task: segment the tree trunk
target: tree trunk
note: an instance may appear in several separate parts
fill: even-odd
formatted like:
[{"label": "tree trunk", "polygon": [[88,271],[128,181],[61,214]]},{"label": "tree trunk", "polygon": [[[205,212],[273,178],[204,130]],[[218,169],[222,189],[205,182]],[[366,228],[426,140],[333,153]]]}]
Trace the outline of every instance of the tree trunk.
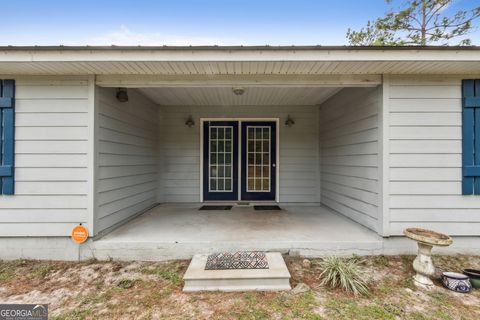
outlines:
[{"label": "tree trunk", "polygon": [[422,0],[422,16],[421,35],[421,45],[424,46],[426,45],[426,6],[427,8],[426,0]]}]

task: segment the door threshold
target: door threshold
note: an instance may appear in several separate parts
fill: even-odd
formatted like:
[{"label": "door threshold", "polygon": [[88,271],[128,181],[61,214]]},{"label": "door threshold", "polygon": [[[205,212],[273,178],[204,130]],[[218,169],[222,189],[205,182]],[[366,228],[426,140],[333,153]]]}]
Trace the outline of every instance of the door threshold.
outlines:
[{"label": "door threshold", "polygon": [[248,206],[252,207],[256,205],[279,205],[279,203],[275,201],[205,201],[201,203],[207,205],[231,205],[235,207],[244,207]]}]

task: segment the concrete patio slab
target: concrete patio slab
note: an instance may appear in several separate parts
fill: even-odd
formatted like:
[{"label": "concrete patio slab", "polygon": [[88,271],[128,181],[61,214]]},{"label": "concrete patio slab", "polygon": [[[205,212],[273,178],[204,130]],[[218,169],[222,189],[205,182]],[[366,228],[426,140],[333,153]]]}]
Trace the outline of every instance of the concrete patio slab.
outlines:
[{"label": "concrete patio slab", "polygon": [[159,205],[102,238],[93,242],[89,249],[98,259],[148,260],[190,259],[195,254],[206,254],[223,251],[254,250],[287,253],[311,257],[331,254],[348,256],[352,254],[365,255],[382,253],[382,239],[372,231],[326,208],[318,206],[286,206],[280,211],[255,211],[252,207],[244,206],[235,207],[228,211],[199,211],[200,204],[169,205]]}]

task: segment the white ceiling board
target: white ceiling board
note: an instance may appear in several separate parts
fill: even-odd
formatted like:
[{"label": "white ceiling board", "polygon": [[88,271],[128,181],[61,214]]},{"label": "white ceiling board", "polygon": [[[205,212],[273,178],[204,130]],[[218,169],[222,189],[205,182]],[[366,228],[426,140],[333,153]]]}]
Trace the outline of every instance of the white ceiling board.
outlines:
[{"label": "white ceiling board", "polygon": [[10,62],[0,61],[0,74],[74,75],[79,74],[116,75],[177,75],[181,76],[202,75],[307,75],[390,74],[480,74],[480,61],[474,61],[100,61],[46,62]]},{"label": "white ceiling board", "polygon": [[159,105],[180,106],[189,106],[193,105],[206,106],[245,106],[268,105],[315,105],[323,102],[341,89],[337,87],[246,87],[244,95],[235,95],[230,87],[161,87],[157,88],[143,88],[137,89],[150,99]]}]

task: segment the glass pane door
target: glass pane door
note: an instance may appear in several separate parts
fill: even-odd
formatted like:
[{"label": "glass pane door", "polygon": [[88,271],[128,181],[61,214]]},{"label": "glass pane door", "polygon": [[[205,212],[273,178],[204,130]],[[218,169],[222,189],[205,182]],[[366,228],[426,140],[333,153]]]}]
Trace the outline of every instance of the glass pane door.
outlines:
[{"label": "glass pane door", "polygon": [[271,130],[270,126],[247,126],[247,160],[248,164],[247,177],[247,192],[270,192],[270,180],[271,136]]},{"label": "glass pane door", "polygon": [[203,196],[204,200],[238,200],[238,121],[210,121],[204,122],[203,135]]},{"label": "glass pane door", "polygon": [[218,192],[233,191],[232,178],[233,174],[232,157],[233,126],[210,126],[210,152],[209,159],[210,175],[209,192]]},{"label": "glass pane door", "polygon": [[242,161],[241,194],[242,200],[275,200],[276,166],[275,160],[276,158],[276,122],[258,122],[242,122],[242,144],[241,153]]}]

